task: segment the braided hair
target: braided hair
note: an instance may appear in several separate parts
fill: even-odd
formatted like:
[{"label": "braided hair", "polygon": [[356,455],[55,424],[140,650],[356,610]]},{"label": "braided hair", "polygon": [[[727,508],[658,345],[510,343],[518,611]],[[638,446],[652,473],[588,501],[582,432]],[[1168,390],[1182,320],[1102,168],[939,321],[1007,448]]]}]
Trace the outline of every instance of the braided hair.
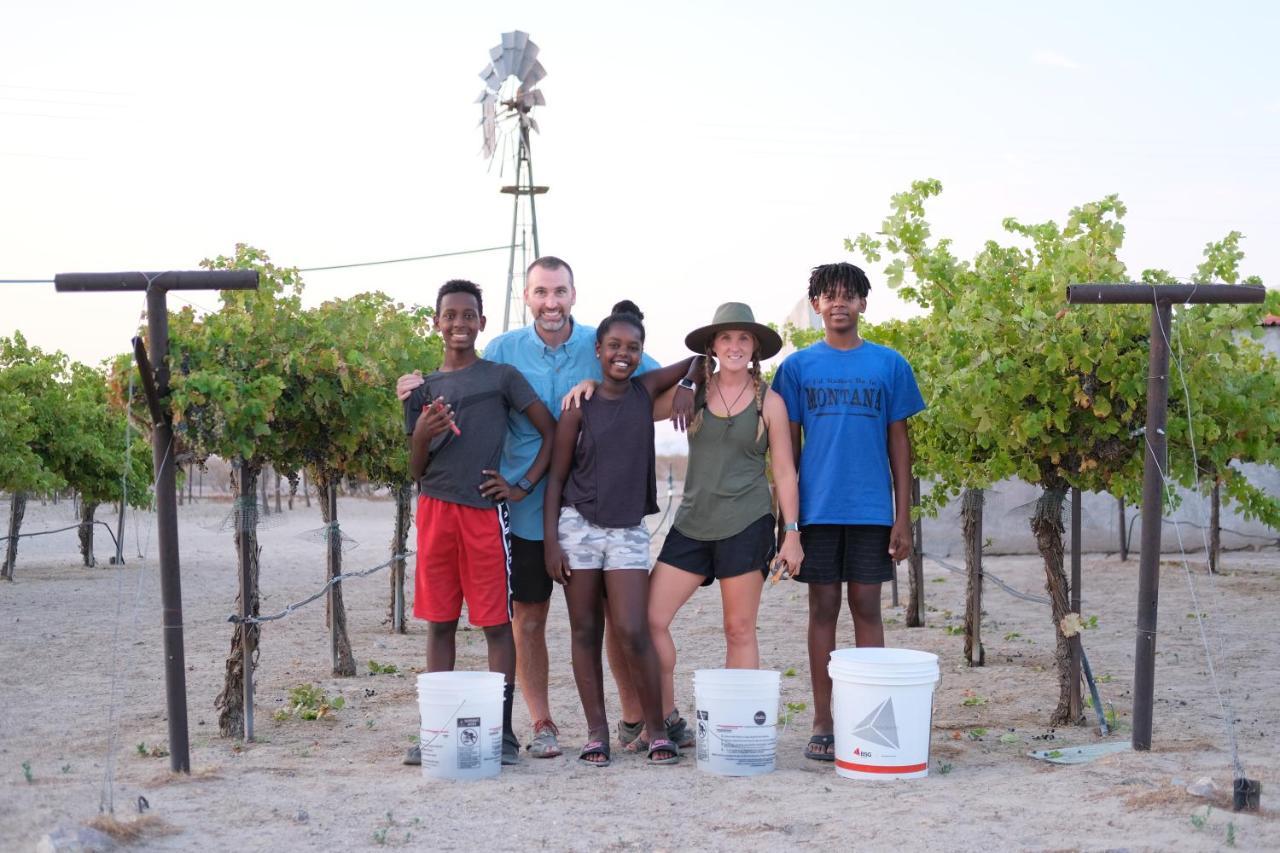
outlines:
[{"label": "braided hair", "polygon": [[[687,435],[694,436],[700,429],[704,420],[704,411],[707,406],[708,394],[713,373],[714,354],[713,341],[707,343],[703,364],[703,380],[700,392],[700,400],[695,400],[696,413],[687,429]],[[758,441],[764,434],[763,402],[767,387],[761,380],[761,364],[759,356],[759,343],[753,337],[753,351],[749,371],[754,387],[754,399],[757,422],[756,440]]]}]

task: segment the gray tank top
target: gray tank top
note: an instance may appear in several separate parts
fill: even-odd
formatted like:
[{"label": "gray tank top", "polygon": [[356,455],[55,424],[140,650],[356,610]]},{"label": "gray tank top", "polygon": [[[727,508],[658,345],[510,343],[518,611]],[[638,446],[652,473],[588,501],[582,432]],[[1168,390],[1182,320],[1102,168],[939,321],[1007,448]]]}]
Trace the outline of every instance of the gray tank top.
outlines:
[{"label": "gray tank top", "polygon": [[756,435],[759,416],[752,405],[730,418],[719,417],[704,408],[702,427],[689,438],[689,459],[682,501],[673,524],[685,536],[702,541],[720,540],[737,534],[772,510],[771,495],[765,472],[765,464],[768,441],[767,431],[757,440]]},{"label": "gray tank top", "polygon": [[643,385],[636,379],[632,379],[626,393],[619,399],[611,400],[598,393],[583,404],[581,426],[570,473],[564,488],[561,504],[574,507],[588,522],[601,527],[622,528],[638,526],[645,515],[657,513],[653,406],[652,399]]}]

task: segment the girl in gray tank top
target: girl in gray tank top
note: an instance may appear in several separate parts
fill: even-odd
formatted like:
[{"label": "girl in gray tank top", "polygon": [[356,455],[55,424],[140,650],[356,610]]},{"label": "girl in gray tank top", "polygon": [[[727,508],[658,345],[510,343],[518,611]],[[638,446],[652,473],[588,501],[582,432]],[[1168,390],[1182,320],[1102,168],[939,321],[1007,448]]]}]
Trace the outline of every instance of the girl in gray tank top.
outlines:
[{"label": "girl in gray tank top", "polygon": [[[772,560],[776,568],[775,581],[785,573],[799,574],[803,558],[798,527],[799,503],[792,428],[784,401],[762,381],[760,363],[781,349],[781,340],[775,331],[755,322],[750,307],[739,302],[720,305],[712,322],[687,335],[686,346],[706,356],[703,387],[698,392],[699,407],[689,430],[689,461],[683,499],[651,577],[649,617],[662,670],[663,708],[674,708],[674,675],[676,651],[669,627],[677,612],[700,586],[719,580],[723,606],[728,668],[758,668],[760,664],[755,626],[765,575]],[[785,532],[774,559],[775,532],[767,467],[772,473]],[[679,720],[679,712],[672,710],[667,720]]]},{"label": "girl in gray tank top", "polygon": [[548,573],[564,588],[572,631],[572,666],[588,725],[588,738],[579,755],[579,762],[601,768],[610,762],[610,731],[604,705],[601,656],[605,607],[622,646],[644,714],[646,729],[654,734],[647,746],[650,764],[678,763],[679,749],[667,737],[663,720],[659,668],[648,627],[649,535],[642,518],[657,511],[654,448],[654,399],[677,383],[689,370],[693,359],[635,376],[643,351],[644,332],[642,316],[632,302],[622,302],[597,328],[597,351],[604,379],[585,402],[562,413],[556,430],[544,504],[544,552]]}]

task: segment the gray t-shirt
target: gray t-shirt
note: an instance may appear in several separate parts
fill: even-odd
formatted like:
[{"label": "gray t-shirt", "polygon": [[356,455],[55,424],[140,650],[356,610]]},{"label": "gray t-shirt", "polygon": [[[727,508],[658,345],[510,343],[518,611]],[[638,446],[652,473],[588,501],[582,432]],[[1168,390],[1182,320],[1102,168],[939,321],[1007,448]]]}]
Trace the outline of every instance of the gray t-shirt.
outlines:
[{"label": "gray t-shirt", "polygon": [[454,420],[460,431],[460,436],[448,429],[431,443],[426,469],[419,482],[420,493],[445,501],[478,508],[488,508],[495,505],[478,492],[486,469],[498,470],[509,411],[523,412],[539,399],[530,385],[514,367],[481,359],[461,370],[433,372],[424,378],[424,384],[415,390],[404,403],[406,432],[411,435],[423,407],[439,396],[453,408]]}]

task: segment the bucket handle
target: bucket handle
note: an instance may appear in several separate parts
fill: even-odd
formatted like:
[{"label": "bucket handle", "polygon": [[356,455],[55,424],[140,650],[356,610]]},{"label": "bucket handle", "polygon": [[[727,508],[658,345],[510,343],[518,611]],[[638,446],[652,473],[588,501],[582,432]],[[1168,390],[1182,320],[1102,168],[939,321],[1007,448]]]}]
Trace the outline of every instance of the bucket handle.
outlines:
[{"label": "bucket handle", "polygon": [[465,698],[451,713],[444,718],[442,725],[435,727],[436,734],[425,743],[419,743],[419,750],[423,749],[431,745],[439,737],[441,732],[447,724],[448,720],[454,717],[466,704]]}]

